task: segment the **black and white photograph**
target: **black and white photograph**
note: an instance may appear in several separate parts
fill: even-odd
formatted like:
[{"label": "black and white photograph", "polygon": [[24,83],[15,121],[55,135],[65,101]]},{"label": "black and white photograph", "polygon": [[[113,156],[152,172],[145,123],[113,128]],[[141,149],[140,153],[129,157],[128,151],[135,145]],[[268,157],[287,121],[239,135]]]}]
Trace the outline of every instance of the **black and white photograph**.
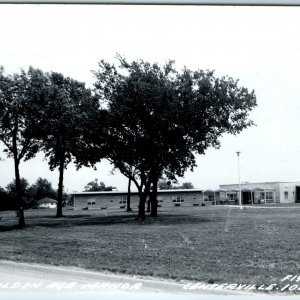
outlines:
[{"label": "black and white photograph", "polygon": [[294,296],[300,294],[300,252],[299,247],[300,217],[300,33],[300,6],[253,5],[87,4],[3,4],[0,10],[0,297],[15,295],[50,295],[57,299],[65,295],[93,297],[121,295],[125,297],[182,296],[194,299],[205,296]]}]

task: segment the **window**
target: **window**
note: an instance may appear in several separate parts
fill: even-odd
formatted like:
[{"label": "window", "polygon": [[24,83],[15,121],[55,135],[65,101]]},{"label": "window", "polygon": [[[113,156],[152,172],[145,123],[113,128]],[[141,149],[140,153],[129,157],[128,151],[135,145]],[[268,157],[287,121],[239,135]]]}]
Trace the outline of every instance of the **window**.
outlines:
[{"label": "window", "polygon": [[213,201],[214,198],[212,194],[205,195],[206,198],[203,200],[205,201],[209,201],[209,202]]},{"label": "window", "polygon": [[163,197],[161,196],[157,196],[157,207],[162,207]]},{"label": "window", "polygon": [[163,197],[159,196],[161,197],[157,197],[157,202],[163,202]]},{"label": "window", "polygon": [[172,200],[173,202],[177,203],[184,202],[184,197],[180,196],[177,196],[176,198]]},{"label": "window", "polygon": [[122,209],[126,207],[127,201],[127,197],[122,197],[119,201],[119,207]]},{"label": "window", "polygon": [[273,200],[273,192],[266,192],[266,200]]},{"label": "window", "polygon": [[288,199],[288,191],[284,191],[284,198],[287,199]]},{"label": "window", "polygon": [[238,200],[236,191],[235,193],[227,193],[227,199],[231,201],[237,201]]},{"label": "window", "polygon": [[96,204],[95,200],[88,200],[87,203],[89,205],[95,205]]}]

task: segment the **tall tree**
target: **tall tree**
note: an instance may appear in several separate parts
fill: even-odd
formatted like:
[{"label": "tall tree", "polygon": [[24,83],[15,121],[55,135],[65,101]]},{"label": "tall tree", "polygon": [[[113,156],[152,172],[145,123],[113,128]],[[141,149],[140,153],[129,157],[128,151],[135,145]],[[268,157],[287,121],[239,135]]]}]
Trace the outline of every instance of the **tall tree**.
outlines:
[{"label": "tall tree", "polygon": [[92,95],[91,90],[86,88],[84,83],[82,83],[58,73],[53,72],[46,75],[49,77],[49,86],[47,98],[37,104],[47,120],[36,132],[37,136],[42,140],[42,149],[49,160],[49,165],[51,170],[58,168],[59,174],[59,180],[57,198],[58,203],[56,216],[60,218],[63,214],[62,210],[63,202],[63,192],[64,170],[72,160],[79,166],[86,165],[86,161],[79,161],[81,157],[89,145],[84,142],[83,136],[86,131],[93,130],[94,122],[93,114],[96,114],[99,107],[98,99]]},{"label": "tall tree", "polygon": [[139,208],[139,219],[145,218],[145,201],[152,185],[152,195],[151,199],[153,216],[157,215],[157,204],[156,197],[158,180],[164,174],[171,180],[175,180],[177,176],[183,176],[187,169],[193,169],[196,165],[195,153],[204,154],[208,147],[220,147],[220,139],[224,133],[236,134],[254,123],[248,119],[248,114],[256,105],[256,100],[254,92],[249,93],[247,89],[238,86],[238,82],[229,77],[215,78],[212,71],[192,71],[186,68],[179,72],[174,69],[172,61],[167,62],[163,67],[140,60],[129,63],[122,57],[118,57],[120,68],[102,61],[99,64],[100,70],[94,73],[97,79],[95,86],[99,95],[107,104],[110,122],[108,133],[109,144],[111,148],[108,154],[108,158],[121,172],[135,183],[138,189],[140,197]]},{"label": "tall tree", "polygon": [[156,65],[152,66],[148,63],[140,62],[130,65],[123,59],[119,57],[122,68],[130,75],[123,75],[119,74],[117,68],[106,63],[103,61],[99,63],[100,71],[95,73],[98,80],[95,86],[101,98],[107,101],[109,113],[109,124],[108,137],[110,150],[107,157],[116,167],[136,185],[139,192],[140,199],[139,208],[139,218],[144,220],[145,214],[145,202],[150,190],[151,182],[150,178],[158,176],[160,172],[155,166],[156,153],[161,151],[158,139],[153,138],[157,134],[155,130],[159,127],[158,120],[167,120],[166,116],[161,115],[157,112],[161,111],[163,115],[168,112],[167,105],[162,99],[168,99],[167,95],[170,90],[169,86],[171,82],[169,79],[172,71],[171,62],[167,63],[163,71]]},{"label": "tall tree", "polygon": [[7,153],[8,157],[13,157],[14,163],[17,197],[18,203],[19,227],[23,228],[25,226],[24,207],[20,176],[19,166],[22,160],[27,160],[35,156],[39,148],[40,143],[33,135],[33,130],[41,124],[41,119],[37,119],[32,107],[32,102],[38,99],[44,98],[46,93],[46,79],[42,71],[30,67],[26,73],[23,69],[20,74],[4,75],[4,69],[0,67],[0,139],[6,147],[4,151]]}]

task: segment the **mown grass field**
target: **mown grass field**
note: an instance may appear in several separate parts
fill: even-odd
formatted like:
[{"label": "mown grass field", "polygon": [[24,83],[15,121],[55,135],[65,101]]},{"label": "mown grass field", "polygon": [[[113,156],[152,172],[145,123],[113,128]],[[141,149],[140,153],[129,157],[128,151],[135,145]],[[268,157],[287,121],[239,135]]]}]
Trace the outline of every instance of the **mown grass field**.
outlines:
[{"label": "mown grass field", "polygon": [[246,210],[227,206],[213,207],[173,208],[168,211],[161,211],[158,218],[147,218],[143,223],[135,220],[136,212],[130,213],[115,211],[82,211],[64,210],[65,218],[54,218],[55,210],[36,210],[26,211],[27,226],[23,231],[12,227],[18,221],[14,212],[1,212],[0,231],[0,259],[16,261],[72,266],[101,271],[107,270],[112,272],[132,274],[215,283],[268,284],[277,283],[284,285],[279,281],[288,274],[300,274],[300,251],[299,244],[300,222],[300,206],[294,205],[288,208],[250,208]]}]

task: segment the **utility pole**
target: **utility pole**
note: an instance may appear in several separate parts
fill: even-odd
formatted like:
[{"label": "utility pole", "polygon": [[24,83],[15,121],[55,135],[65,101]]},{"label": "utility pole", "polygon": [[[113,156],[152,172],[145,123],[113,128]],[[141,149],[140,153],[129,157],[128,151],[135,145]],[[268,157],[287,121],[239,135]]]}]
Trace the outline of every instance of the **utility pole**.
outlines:
[{"label": "utility pole", "polygon": [[239,188],[239,201],[240,209],[242,209],[242,199],[241,195],[242,197],[241,190],[240,175],[240,163],[239,159],[241,151],[237,151],[236,154],[237,152],[238,164],[238,172]]}]

